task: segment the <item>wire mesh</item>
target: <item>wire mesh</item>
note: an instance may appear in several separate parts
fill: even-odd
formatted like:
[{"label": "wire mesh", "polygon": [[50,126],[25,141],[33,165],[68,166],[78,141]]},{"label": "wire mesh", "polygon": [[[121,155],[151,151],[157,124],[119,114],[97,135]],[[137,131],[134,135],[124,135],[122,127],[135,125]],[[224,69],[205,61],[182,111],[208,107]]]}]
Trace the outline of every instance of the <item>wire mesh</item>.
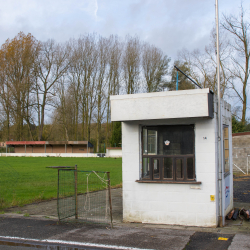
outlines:
[{"label": "wire mesh", "polygon": [[108,172],[83,171],[79,171],[71,169],[58,169],[58,214],[59,220],[63,220],[67,218],[76,219],[80,219],[88,222],[103,223],[108,223],[112,222],[111,215],[111,196],[110,189]]}]

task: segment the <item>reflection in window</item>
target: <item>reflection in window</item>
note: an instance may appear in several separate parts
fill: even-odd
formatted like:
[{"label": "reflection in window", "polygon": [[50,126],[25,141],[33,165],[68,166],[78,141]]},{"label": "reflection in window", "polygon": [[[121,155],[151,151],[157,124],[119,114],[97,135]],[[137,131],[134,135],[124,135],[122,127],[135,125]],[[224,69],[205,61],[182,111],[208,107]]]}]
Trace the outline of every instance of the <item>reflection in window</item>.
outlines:
[{"label": "reflection in window", "polygon": [[172,179],[173,177],[173,171],[172,158],[164,158],[164,178],[167,179],[165,178]]},{"label": "reflection in window", "polygon": [[223,129],[224,141],[223,140],[224,148],[224,173],[229,172],[230,168],[229,170],[229,136],[228,127],[225,126]]},{"label": "reflection in window", "polygon": [[143,154],[147,154],[147,129],[143,128]]},{"label": "reflection in window", "polygon": [[148,158],[143,158],[143,162],[142,173],[142,178],[145,179],[149,179],[150,177],[150,170],[149,166],[150,167],[149,163],[150,159]]},{"label": "reflection in window", "polygon": [[194,159],[192,158],[187,158],[187,179],[194,179]]},{"label": "reflection in window", "polygon": [[160,177],[160,163],[159,159],[153,159],[153,167],[154,165],[153,170],[154,168],[153,175],[153,179],[159,179]]},{"label": "reflection in window", "polygon": [[157,153],[157,131],[153,130],[148,130],[148,141],[147,145],[148,149],[148,154],[152,154],[156,155]]},{"label": "reflection in window", "polygon": [[181,159],[176,159],[176,178],[178,179],[182,179],[183,177],[183,160]]}]

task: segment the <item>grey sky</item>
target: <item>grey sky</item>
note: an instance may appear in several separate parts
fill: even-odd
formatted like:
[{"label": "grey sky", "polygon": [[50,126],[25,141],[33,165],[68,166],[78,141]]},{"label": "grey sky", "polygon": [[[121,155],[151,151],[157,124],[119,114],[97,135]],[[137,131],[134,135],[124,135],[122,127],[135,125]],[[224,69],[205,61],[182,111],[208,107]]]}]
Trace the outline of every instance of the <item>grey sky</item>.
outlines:
[{"label": "grey sky", "polygon": [[[178,51],[185,47],[189,50],[198,48],[202,49],[209,41],[210,32],[215,22],[215,0],[106,0],[21,0],[1,0],[0,9],[0,44],[4,43],[7,38],[11,39],[21,31],[27,34],[29,32],[38,39],[44,41],[51,38],[59,42],[63,42],[71,38],[77,38],[82,34],[95,32],[103,36],[108,36],[111,34],[116,34],[123,38],[127,34],[133,35],[137,34],[142,40],[147,41],[159,47],[169,56],[174,60]],[[238,13],[241,1],[237,0],[219,0],[219,7],[220,13]],[[243,2],[244,7],[250,9],[250,2]]]}]

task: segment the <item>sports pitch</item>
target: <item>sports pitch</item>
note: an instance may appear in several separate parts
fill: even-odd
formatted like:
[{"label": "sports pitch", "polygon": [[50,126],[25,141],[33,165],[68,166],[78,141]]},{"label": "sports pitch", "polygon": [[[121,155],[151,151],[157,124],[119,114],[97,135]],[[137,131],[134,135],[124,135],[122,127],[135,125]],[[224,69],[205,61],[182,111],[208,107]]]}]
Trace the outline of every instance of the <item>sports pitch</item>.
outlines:
[{"label": "sports pitch", "polygon": [[30,203],[57,198],[57,170],[45,168],[51,166],[73,166],[77,165],[78,170],[93,171],[106,171],[110,172],[111,186],[116,187],[120,186],[122,182],[122,158],[113,159],[115,158],[72,158],[50,157],[0,157],[0,167],[1,171],[0,178],[0,210],[15,206],[22,206]]}]

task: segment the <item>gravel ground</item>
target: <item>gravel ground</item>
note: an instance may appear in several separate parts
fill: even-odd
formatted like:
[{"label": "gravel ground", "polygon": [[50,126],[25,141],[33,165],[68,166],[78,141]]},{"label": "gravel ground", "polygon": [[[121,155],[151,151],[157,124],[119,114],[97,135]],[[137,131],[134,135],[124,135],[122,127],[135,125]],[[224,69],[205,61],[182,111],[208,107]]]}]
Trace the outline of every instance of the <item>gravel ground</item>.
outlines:
[{"label": "gravel ground", "polygon": [[233,178],[234,184],[234,202],[239,202],[250,203],[250,176],[242,175],[234,175],[234,180]]}]

